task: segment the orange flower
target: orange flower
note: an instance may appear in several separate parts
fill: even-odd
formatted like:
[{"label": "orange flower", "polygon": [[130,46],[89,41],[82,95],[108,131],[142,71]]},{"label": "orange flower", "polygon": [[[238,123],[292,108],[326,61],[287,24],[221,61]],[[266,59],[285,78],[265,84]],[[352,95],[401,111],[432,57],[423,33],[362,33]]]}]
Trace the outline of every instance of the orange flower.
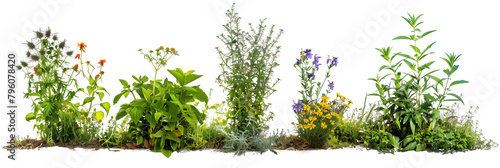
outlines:
[{"label": "orange flower", "polygon": [[89,62],[91,61],[86,61],[87,64],[91,63]]},{"label": "orange flower", "polygon": [[101,59],[98,63],[99,64],[102,66],[104,65],[105,62],[106,64],[106,60],[105,59]]},{"label": "orange flower", "polygon": [[300,114],[304,115],[307,113],[303,112]]},{"label": "orange flower", "polygon": [[76,63],[73,67],[73,70],[76,71],[77,71],[79,65],[77,64]]},{"label": "orange flower", "polygon": [[100,76],[98,73],[95,77],[95,80],[97,80]]},{"label": "orange flower", "polygon": [[37,72],[39,68],[38,67],[34,67],[35,74]]},{"label": "orange flower", "polygon": [[100,74],[104,74],[104,71],[100,71]]},{"label": "orange flower", "polygon": [[302,128],[304,126],[302,124],[298,124],[298,128]]},{"label": "orange flower", "polygon": [[82,42],[77,44],[80,50],[81,51],[85,52],[85,48],[88,46],[83,43],[85,42]]},{"label": "orange flower", "polygon": [[79,57],[82,55],[78,54],[75,56],[75,59],[81,58]]}]

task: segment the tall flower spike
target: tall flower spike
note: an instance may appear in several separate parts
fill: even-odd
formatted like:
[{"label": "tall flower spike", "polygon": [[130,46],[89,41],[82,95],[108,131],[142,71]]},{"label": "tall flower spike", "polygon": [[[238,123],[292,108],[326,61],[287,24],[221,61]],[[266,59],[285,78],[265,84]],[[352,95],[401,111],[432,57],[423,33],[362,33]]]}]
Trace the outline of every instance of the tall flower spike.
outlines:
[{"label": "tall flower spike", "polygon": [[319,69],[319,65],[321,65],[319,62],[319,58],[322,58],[319,56],[317,56],[317,53],[314,57],[314,62],[316,70],[317,69]]}]

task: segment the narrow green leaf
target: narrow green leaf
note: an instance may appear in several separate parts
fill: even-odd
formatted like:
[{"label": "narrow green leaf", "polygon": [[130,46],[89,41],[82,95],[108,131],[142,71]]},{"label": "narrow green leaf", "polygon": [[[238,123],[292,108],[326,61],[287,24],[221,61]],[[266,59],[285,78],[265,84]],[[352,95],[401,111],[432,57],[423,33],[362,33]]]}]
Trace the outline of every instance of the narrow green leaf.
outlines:
[{"label": "narrow green leaf", "polygon": [[410,40],[410,38],[406,36],[399,36],[392,39],[395,40],[402,39],[405,40]]},{"label": "narrow green leaf", "polygon": [[456,80],[458,81],[453,81],[450,85],[450,87],[454,85],[460,84],[469,83],[468,81],[464,80]]}]

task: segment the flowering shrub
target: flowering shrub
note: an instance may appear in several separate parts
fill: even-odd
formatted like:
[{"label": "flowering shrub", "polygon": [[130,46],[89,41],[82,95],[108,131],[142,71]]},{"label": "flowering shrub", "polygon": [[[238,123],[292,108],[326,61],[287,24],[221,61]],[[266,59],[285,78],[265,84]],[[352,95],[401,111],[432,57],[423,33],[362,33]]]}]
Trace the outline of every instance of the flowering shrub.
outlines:
[{"label": "flowering shrub", "polygon": [[176,83],[171,82],[167,79],[161,80],[157,80],[157,72],[167,65],[167,61],[173,56],[179,54],[174,48],[165,48],[161,46],[157,49],[144,53],[141,49],[139,50],[151,64],[155,70],[155,75],[149,84],[145,83],[150,79],[146,76],[133,77],[135,80],[131,87],[126,80],[120,79],[124,89],[122,92],[115,96],[113,103],[116,104],[122,96],[127,97],[130,93],[135,99],[128,104],[122,104],[116,118],[118,120],[125,116],[130,117],[128,134],[134,143],[133,148],[136,146],[142,146],[148,148],[153,147],[155,152],[162,152],[166,157],[170,157],[173,151],[178,151],[185,142],[184,134],[189,127],[195,127],[199,124],[202,124],[205,118],[205,114],[198,111],[194,104],[195,99],[207,103],[208,98],[204,91],[197,86],[186,86],[190,83],[201,77],[202,75],[193,74],[193,70],[185,72],[178,68],[174,70],[168,70],[176,79]]},{"label": "flowering shrub", "polygon": [[302,99],[299,99],[297,102],[293,101],[294,103],[292,107],[297,117],[298,123],[291,123],[296,126],[298,135],[303,138],[313,147],[320,147],[324,145],[336,127],[342,126],[342,118],[344,111],[348,109],[353,102],[337,92],[337,99],[330,101],[328,95],[334,88],[334,84],[333,81],[328,80],[326,93],[321,95],[321,101],[319,100],[321,94],[321,90],[329,77],[331,69],[338,64],[338,58],[328,56],[326,63],[328,69],[327,70],[325,79],[321,82],[316,80],[316,75],[318,72],[321,64],[320,61],[320,56],[311,53],[311,49],[307,49],[302,51],[294,66],[300,74],[300,77],[303,90],[299,91],[302,95]]},{"label": "flowering shrub", "polygon": [[[57,35],[53,34],[49,28],[45,31],[35,31],[36,37],[33,41],[26,43],[29,49],[26,54],[31,60],[27,62],[22,61],[18,68],[23,70],[28,81],[28,91],[25,95],[26,98],[31,98],[33,102],[33,112],[26,115],[26,120],[29,121],[35,119],[37,123],[35,125],[41,138],[48,142],[67,142],[77,140],[87,142],[98,139],[101,121],[104,116],[104,112],[95,110],[98,105],[108,113],[110,108],[110,104],[106,102],[95,104],[93,103],[97,93],[101,101],[107,91],[103,87],[99,86],[97,82],[101,80],[105,72],[101,70],[105,63],[104,59],[98,68],[97,75],[92,76],[96,69],[92,64],[88,63],[84,66],[82,62],[82,56],[87,46],[83,42],[78,44],[79,49],[81,53],[74,57],[79,60],[80,64],[76,64],[71,67],[68,58],[72,57],[73,52],[66,45],[66,40],[60,41]],[[72,102],[78,92],[84,92],[87,96],[81,104]],[[78,85],[77,77],[81,74],[89,83],[85,90]],[[85,106],[88,102],[89,106]]]}]

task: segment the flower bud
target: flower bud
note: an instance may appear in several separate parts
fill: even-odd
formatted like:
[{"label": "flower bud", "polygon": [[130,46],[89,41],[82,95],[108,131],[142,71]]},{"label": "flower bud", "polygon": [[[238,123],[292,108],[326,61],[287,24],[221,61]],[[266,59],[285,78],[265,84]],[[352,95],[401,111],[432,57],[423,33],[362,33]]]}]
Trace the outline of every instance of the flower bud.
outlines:
[{"label": "flower bud", "polygon": [[100,76],[98,73],[95,77],[95,80],[97,80]]},{"label": "flower bud", "polygon": [[68,68],[63,68],[63,72],[66,72]]},{"label": "flower bud", "polygon": [[27,58],[28,57],[32,56],[31,55],[31,54],[28,50],[26,53]]},{"label": "flower bud", "polygon": [[27,42],[27,44],[29,48],[30,49],[34,49],[35,47],[34,43],[32,42]]},{"label": "flower bud", "polygon": [[51,38],[55,41],[59,40],[57,39],[59,38],[55,35]]},{"label": "flower bud", "polygon": [[38,67],[34,67],[34,71],[35,73],[40,69]]},{"label": "flower bud", "polygon": [[104,71],[100,71],[101,76],[103,73],[104,75]]},{"label": "flower bud", "polygon": [[40,32],[38,31],[34,32],[36,33],[37,38],[42,38],[43,36],[44,35]]},{"label": "flower bud", "polygon": [[64,41],[59,44],[59,48],[64,48],[65,46],[65,42],[67,41]]},{"label": "flower bud", "polygon": [[76,64],[73,66],[73,70],[76,71],[78,70],[78,64]]},{"label": "flower bud", "polygon": [[45,50],[42,49],[39,51],[40,55],[45,55],[46,51],[45,53]]},{"label": "flower bud", "polygon": [[27,67],[28,65],[29,64],[24,61],[21,61],[21,65],[24,67]]},{"label": "flower bud", "polygon": [[32,79],[34,75],[32,74],[30,76]]},{"label": "flower bud", "polygon": [[45,37],[50,37],[51,33],[51,30],[49,29],[47,29],[45,33]]},{"label": "flower bud", "polygon": [[35,55],[32,55],[31,58],[32,60],[37,61],[39,60],[39,56]]},{"label": "flower bud", "polygon": [[15,67],[19,70],[21,70],[22,67],[18,65]]},{"label": "flower bud", "polygon": [[70,56],[73,54],[73,51],[70,51],[66,52],[67,55]]},{"label": "flower bud", "polygon": [[86,61],[87,64],[90,64],[90,61]]}]

